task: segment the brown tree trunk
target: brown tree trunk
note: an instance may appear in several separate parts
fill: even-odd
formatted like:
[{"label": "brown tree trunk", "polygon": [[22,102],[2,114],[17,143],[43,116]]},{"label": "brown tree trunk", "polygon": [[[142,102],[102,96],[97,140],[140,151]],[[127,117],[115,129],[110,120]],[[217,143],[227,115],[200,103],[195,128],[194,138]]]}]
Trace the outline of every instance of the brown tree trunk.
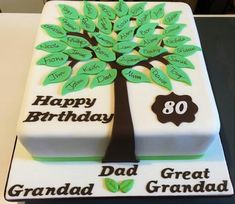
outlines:
[{"label": "brown tree trunk", "polygon": [[134,130],[130,111],[127,88],[126,80],[121,74],[121,70],[117,66],[118,75],[114,83],[115,106],[114,113],[114,120],[111,138],[105,154],[103,158],[102,162],[106,163],[109,162],[139,162],[136,158],[135,151],[135,145]]}]

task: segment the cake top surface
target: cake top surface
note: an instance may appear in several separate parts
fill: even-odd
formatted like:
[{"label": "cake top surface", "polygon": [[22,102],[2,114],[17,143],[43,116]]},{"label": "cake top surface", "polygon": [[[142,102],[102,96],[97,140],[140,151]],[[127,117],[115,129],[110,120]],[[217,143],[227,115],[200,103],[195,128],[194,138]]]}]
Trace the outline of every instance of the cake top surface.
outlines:
[{"label": "cake top surface", "polygon": [[[100,115],[94,117],[94,123],[80,123],[80,131],[82,135],[87,132],[88,125],[93,137],[104,134],[110,134],[110,128],[117,103],[113,101],[114,93],[120,92],[120,96],[128,96],[130,109],[136,133],[152,135],[156,131],[174,134],[172,130],[177,129],[177,134],[184,134],[185,132],[203,130],[208,132],[219,129],[218,117],[201,49],[200,43],[190,7],[184,3],[144,2],[87,2],[52,1],[47,3],[43,11],[38,34],[36,40],[28,84],[20,121],[26,120],[29,109],[42,112],[48,111],[48,105],[51,111],[72,111],[76,109],[83,113],[89,111]],[[200,110],[192,106],[191,122],[181,121],[162,122],[156,125],[156,115],[153,110],[146,114],[146,110],[150,110],[157,95],[166,95],[173,92],[179,95],[188,95]],[[35,135],[52,135],[56,132],[57,136],[66,134],[77,135],[77,124],[72,122],[63,123],[63,127],[58,126],[60,118],[55,116],[47,120],[48,130],[43,130],[35,123],[26,123],[20,125],[20,131],[26,133],[36,128]],[[127,86],[113,91],[120,78],[125,79]],[[38,96],[50,97],[45,106],[37,102]],[[148,119],[143,126],[142,116]],[[184,104],[179,111],[184,111]],[[45,121],[37,121],[43,125]],[[194,118],[195,113],[198,120]],[[209,100],[202,100],[203,97]]]}]

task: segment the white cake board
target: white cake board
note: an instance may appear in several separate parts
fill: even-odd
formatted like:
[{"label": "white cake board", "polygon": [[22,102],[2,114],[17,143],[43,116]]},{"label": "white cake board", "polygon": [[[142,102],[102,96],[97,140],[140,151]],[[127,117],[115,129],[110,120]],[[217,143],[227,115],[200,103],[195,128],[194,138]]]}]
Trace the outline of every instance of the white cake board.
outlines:
[{"label": "white cake board", "polygon": [[[5,191],[5,198],[9,201],[33,199],[73,198],[80,197],[111,197],[134,196],[221,196],[233,194],[233,190],[219,135],[202,158],[190,160],[166,160],[144,161],[139,162],[135,175],[120,175],[98,176],[101,172],[104,166],[111,166],[115,168],[133,168],[134,164],[126,163],[109,163],[103,164],[99,162],[42,162],[33,160],[18,140],[16,143]],[[118,182],[128,179],[133,179],[134,183],[133,187],[129,192],[125,193],[119,191],[115,193],[108,191],[104,183],[104,178],[110,178]],[[171,178],[163,178],[163,176],[170,177],[169,172],[185,172],[182,179],[182,174],[177,178],[176,174],[172,174]],[[183,185],[191,185],[193,192],[183,192]],[[53,195],[52,191],[48,193],[48,188],[55,190]],[[162,174],[165,168],[165,174],[161,175]],[[79,191],[79,187],[84,190]],[[87,193],[90,195],[85,195]]]}]

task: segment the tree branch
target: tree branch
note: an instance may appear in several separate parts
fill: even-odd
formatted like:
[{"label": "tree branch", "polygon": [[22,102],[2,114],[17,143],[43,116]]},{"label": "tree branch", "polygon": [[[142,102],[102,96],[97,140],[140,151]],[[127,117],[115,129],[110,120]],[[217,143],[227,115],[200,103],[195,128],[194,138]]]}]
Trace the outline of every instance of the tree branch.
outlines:
[{"label": "tree branch", "polygon": [[79,61],[80,60],[76,60],[72,58],[69,58],[69,60],[71,60],[69,64],[67,65],[70,66],[72,69]]}]

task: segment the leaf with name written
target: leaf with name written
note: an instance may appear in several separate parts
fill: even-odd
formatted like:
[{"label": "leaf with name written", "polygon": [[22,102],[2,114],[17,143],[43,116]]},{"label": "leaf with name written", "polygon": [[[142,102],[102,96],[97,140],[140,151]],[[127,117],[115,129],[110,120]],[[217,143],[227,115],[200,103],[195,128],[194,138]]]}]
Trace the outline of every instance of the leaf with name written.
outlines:
[{"label": "leaf with name written", "polygon": [[122,74],[129,82],[138,83],[146,82],[150,82],[146,75],[141,72],[130,68],[125,68],[127,69],[122,70]]},{"label": "leaf with name written", "polygon": [[150,19],[150,11],[148,10],[146,11],[145,11],[136,18],[136,22],[137,26],[138,26],[145,25],[143,24],[149,23]]},{"label": "leaf with name written", "polygon": [[42,24],[41,27],[42,28],[46,31],[48,35],[54,38],[62,38],[66,36],[66,33],[64,29],[57,25],[49,24]]},{"label": "leaf with name written", "polygon": [[65,50],[67,46],[64,42],[57,40],[49,40],[51,41],[47,41],[40,44],[36,46],[36,49],[41,50],[52,53],[59,52]]},{"label": "leaf with name written", "polygon": [[150,13],[151,19],[159,19],[163,17],[165,13],[164,11],[165,3],[160,3],[162,4],[159,4],[155,6],[152,8]]},{"label": "leaf with name written", "polygon": [[114,180],[109,178],[105,178],[104,181],[106,187],[108,191],[113,192],[114,193],[119,191],[119,186],[118,182],[117,182]]},{"label": "leaf with name written", "polygon": [[129,9],[129,14],[132,16],[130,17],[134,17],[140,15],[144,10],[144,8],[146,4],[146,2],[141,2],[143,3],[138,3],[134,5]]},{"label": "leaf with name written", "polygon": [[171,25],[165,28],[164,32],[163,30],[163,35],[168,36],[173,36],[177,35],[184,29],[186,25],[184,24],[175,24]]},{"label": "leaf with name written", "polygon": [[146,60],[148,59],[140,55],[135,55],[131,54],[133,55],[124,55],[120,56],[117,60],[117,63],[123,66],[131,66],[136,64],[141,61]]},{"label": "leaf with name written", "polygon": [[114,9],[117,15],[120,17],[124,16],[128,13],[129,9],[125,1],[123,0],[119,0],[119,2],[115,5]]},{"label": "leaf with name written", "polygon": [[173,36],[171,37],[170,37],[163,39],[165,45],[169,47],[173,47],[174,48],[182,45],[191,40],[192,39],[186,36]]},{"label": "leaf with name written", "polygon": [[43,82],[43,85],[46,85],[54,83],[62,82],[68,79],[70,76],[72,72],[72,70],[70,66],[63,66],[65,67],[61,67],[54,70],[48,74],[48,75]]},{"label": "leaf with name written", "polygon": [[62,65],[66,63],[68,59],[68,55],[67,55],[63,53],[57,52],[59,53],[55,53],[49,54],[39,59],[37,62],[38,65],[46,65],[50,67],[57,67]]},{"label": "leaf with name written", "polygon": [[67,44],[72,47],[75,48],[81,48],[89,46],[91,44],[84,38],[76,36],[68,35],[67,38]]},{"label": "leaf with name written", "polygon": [[145,47],[140,48],[139,53],[146,57],[153,57],[161,54],[168,51],[167,50],[167,49],[164,48],[160,46],[153,44],[151,44]]},{"label": "leaf with name written", "polygon": [[201,48],[197,46],[193,45],[183,45],[179,47],[177,47],[174,51],[174,53],[185,57],[188,56],[192,55],[193,54],[198,51],[201,51]]},{"label": "leaf with name written", "polygon": [[76,60],[82,61],[86,61],[90,59],[92,56],[91,51],[81,48],[78,48],[74,49],[70,49],[63,51],[67,54],[72,58]]},{"label": "leaf with name written", "polygon": [[126,16],[124,16],[120,18],[114,23],[114,28],[113,26],[114,31],[119,31],[129,26],[130,20],[130,16],[128,15]]},{"label": "leaf with name written", "polygon": [[80,16],[80,24],[81,28],[89,32],[94,32],[96,26],[95,25],[93,21],[89,18],[85,16]]},{"label": "leaf with name written", "polygon": [[98,58],[103,61],[108,62],[114,61],[116,60],[116,56],[114,52],[110,49],[100,46],[96,46],[92,48],[94,51],[97,57]]},{"label": "leaf with name written", "polygon": [[157,28],[158,23],[147,23],[143,25],[138,28],[136,35],[136,37],[143,38],[153,34],[153,31],[154,33],[156,26]]},{"label": "leaf with name written", "polygon": [[155,45],[159,43],[163,38],[165,36],[158,34],[152,34],[154,35],[149,35],[145,37],[140,41],[139,46],[143,47],[147,46],[151,44],[155,44]]},{"label": "leaf with name written", "polygon": [[110,20],[114,20],[116,16],[116,14],[114,10],[109,6],[104,4],[99,3],[98,5],[102,13],[106,15]]},{"label": "leaf with name written", "polygon": [[117,76],[117,70],[115,69],[108,69],[110,70],[105,70],[96,75],[93,80],[91,84],[91,88],[93,88],[98,86],[102,86],[110,84],[114,81]]},{"label": "leaf with name written", "polygon": [[106,34],[110,34],[112,31],[112,24],[108,17],[106,15],[102,14],[101,13],[98,19],[97,27],[98,27],[100,31]]},{"label": "leaf with name written", "polygon": [[128,192],[133,188],[134,184],[134,180],[132,179],[126,179],[128,180],[124,180],[120,183],[119,187],[121,192],[126,193]]},{"label": "leaf with name written", "polygon": [[132,51],[137,45],[135,42],[129,41],[125,41],[123,42],[119,42],[114,45],[113,49],[115,52],[122,53],[128,53]]},{"label": "leaf with name written", "polygon": [[157,84],[168,89],[170,91],[172,90],[172,86],[170,81],[166,74],[160,69],[158,68],[151,68],[151,71],[150,72],[152,80]]},{"label": "leaf with name written", "polygon": [[62,88],[62,95],[64,95],[69,93],[78,91],[83,89],[88,85],[89,79],[87,75],[75,75],[77,76],[72,77],[67,81],[66,82]]},{"label": "leaf with name written", "polygon": [[175,11],[171,12],[165,15],[163,19],[163,23],[166,25],[171,25],[177,22],[179,18],[181,13],[183,12],[180,11]]},{"label": "leaf with name written", "polygon": [[71,32],[79,32],[80,30],[80,28],[77,22],[73,20],[67,18],[61,17],[59,19],[60,23],[61,21],[62,26],[66,31]]},{"label": "leaf with name written", "polygon": [[96,19],[98,14],[98,12],[95,6],[87,1],[84,1],[84,6],[83,10],[85,15],[86,16],[92,19]]},{"label": "leaf with name written", "polygon": [[181,69],[173,66],[173,65],[170,64],[166,66],[167,73],[169,77],[177,81],[183,82],[189,85],[191,85],[192,84],[190,79],[186,73]]},{"label": "leaf with name written", "polygon": [[115,44],[115,40],[111,37],[107,35],[102,33],[95,32],[91,34],[95,37],[95,38],[97,42],[101,45],[105,47],[111,47]]},{"label": "leaf with name written", "polygon": [[58,5],[64,17],[69,18],[75,20],[79,18],[79,14],[77,10],[73,7],[65,4],[60,4]]},{"label": "leaf with name written", "polygon": [[77,74],[83,74],[94,75],[99,73],[104,70],[107,64],[105,62],[96,60],[94,61],[92,61],[85,64],[78,70]]},{"label": "leaf with name written", "polygon": [[135,27],[128,27],[124,29],[118,33],[117,37],[117,41],[129,41],[133,39],[134,31],[135,31]]},{"label": "leaf with name written", "polygon": [[194,65],[187,59],[179,55],[172,54],[167,56],[166,57],[166,58],[170,64],[171,64],[177,67],[182,68],[187,68],[194,69]]}]

